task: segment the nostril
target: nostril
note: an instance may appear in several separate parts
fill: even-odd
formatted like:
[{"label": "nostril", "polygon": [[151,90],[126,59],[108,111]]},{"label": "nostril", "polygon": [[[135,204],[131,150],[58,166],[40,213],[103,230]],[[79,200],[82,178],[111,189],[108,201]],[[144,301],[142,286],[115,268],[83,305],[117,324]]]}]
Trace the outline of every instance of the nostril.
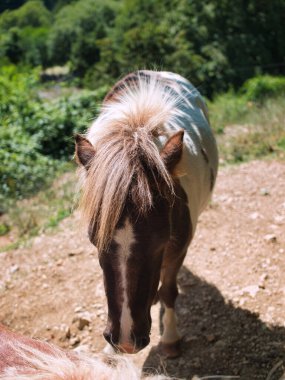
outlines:
[{"label": "nostril", "polygon": [[142,337],[137,340],[137,343],[140,349],[141,349],[145,347],[149,344],[150,340],[150,339],[147,335],[146,337]]}]

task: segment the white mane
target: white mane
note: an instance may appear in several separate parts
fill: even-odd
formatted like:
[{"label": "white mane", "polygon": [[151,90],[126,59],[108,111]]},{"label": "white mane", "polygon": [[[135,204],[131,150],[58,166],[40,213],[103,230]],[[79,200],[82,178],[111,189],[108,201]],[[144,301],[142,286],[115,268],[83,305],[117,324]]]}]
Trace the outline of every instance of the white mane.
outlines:
[{"label": "white mane", "polygon": [[122,380],[129,379],[136,380],[140,379],[151,380],[163,380],[169,379],[162,375],[157,375],[144,377],[140,369],[134,366],[128,357],[116,356],[109,356],[105,354],[98,355],[91,357],[81,354],[76,355],[76,359],[71,360],[67,354],[63,351],[54,346],[50,346],[51,353],[46,353],[23,343],[18,342],[9,344],[15,354],[24,361],[24,365],[16,365],[8,367],[3,374],[0,374],[0,380]]},{"label": "white mane", "polygon": [[[155,183],[158,177],[164,183],[169,190],[169,194],[173,194],[173,188],[172,179],[160,155],[158,145],[158,137],[166,134],[165,125],[174,125],[180,113],[177,106],[180,99],[178,92],[165,81],[161,81],[158,76],[152,75],[146,77],[138,75],[135,82],[125,84],[125,87],[116,92],[116,96],[105,102],[99,116],[90,128],[86,136],[95,148],[95,157],[88,170],[88,175],[83,177],[81,205],[83,218],[88,224],[93,223],[94,239],[99,250],[107,246],[120,217],[126,201],[127,196],[131,193],[133,197],[133,202],[136,206],[139,213],[143,214],[152,207],[153,191],[150,184],[149,172],[153,174],[152,179]],[[161,191],[158,185],[157,191]]]}]

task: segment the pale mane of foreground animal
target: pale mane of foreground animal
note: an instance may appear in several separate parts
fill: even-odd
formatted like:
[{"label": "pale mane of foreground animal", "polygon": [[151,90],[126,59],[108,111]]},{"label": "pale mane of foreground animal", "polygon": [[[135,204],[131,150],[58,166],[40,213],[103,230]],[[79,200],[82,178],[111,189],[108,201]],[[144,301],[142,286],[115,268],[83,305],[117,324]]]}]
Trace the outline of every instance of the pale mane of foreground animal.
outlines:
[{"label": "pale mane of foreground animal", "polygon": [[0,374],[0,380],[122,380],[129,379],[136,380],[140,379],[149,380],[166,380],[170,378],[161,375],[157,375],[144,377],[141,371],[133,365],[129,358],[120,356],[111,357],[104,355],[96,355],[92,358],[81,354],[74,356],[72,361],[65,352],[54,346],[50,346],[51,352],[47,353],[23,343],[18,342],[16,343],[7,343],[16,356],[21,358],[23,364],[19,365],[15,364],[5,369],[5,372]]},{"label": "pale mane of foreground animal", "polygon": [[[82,195],[80,204],[83,218],[88,224],[93,223],[92,230],[94,231],[96,244],[99,250],[105,248],[109,239],[112,235],[121,215],[128,195],[130,196],[139,213],[144,214],[152,207],[153,197],[153,190],[158,191],[162,188],[166,189],[169,197],[173,196],[173,188],[172,179],[161,157],[155,140],[160,134],[164,134],[164,125],[173,125],[178,116],[177,105],[181,98],[175,90],[158,81],[155,77],[145,78],[138,76],[137,81],[131,85],[125,87],[123,91],[118,93],[114,99],[104,103],[100,115],[91,127],[86,136],[94,148],[94,157],[90,160],[87,176],[84,168],[81,168],[82,188]],[[152,183],[156,184],[155,190]]]}]

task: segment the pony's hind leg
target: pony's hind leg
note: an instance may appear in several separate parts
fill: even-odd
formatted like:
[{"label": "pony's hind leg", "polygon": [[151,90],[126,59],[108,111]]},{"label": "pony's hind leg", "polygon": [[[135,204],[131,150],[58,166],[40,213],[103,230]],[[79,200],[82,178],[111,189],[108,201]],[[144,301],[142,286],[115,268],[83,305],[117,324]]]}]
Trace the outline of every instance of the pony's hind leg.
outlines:
[{"label": "pony's hind leg", "polygon": [[186,249],[184,252],[177,255],[177,251],[173,249],[174,247],[171,243],[165,253],[161,273],[161,286],[159,290],[159,296],[164,308],[164,313],[162,319],[163,331],[159,347],[161,353],[168,358],[175,358],[181,354],[180,344],[181,338],[178,331],[175,310],[175,301],[178,295],[177,280],[177,274],[182,264],[186,253]]}]

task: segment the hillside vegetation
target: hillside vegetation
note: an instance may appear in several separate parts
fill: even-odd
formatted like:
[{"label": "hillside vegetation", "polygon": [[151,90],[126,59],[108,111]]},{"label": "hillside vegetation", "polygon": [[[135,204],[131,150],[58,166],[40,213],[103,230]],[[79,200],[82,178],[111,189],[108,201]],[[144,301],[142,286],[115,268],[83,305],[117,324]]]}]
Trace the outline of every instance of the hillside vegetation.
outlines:
[{"label": "hillside vegetation", "polygon": [[[5,214],[0,221],[0,236],[6,234],[12,228],[17,237],[13,239],[18,244],[18,236],[22,239],[54,227],[64,218],[72,212],[75,202],[74,198],[75,178],[72,160],[74,149],[73,135],[77,132],[84,132],[96,114],[102,98],[106,91],[106,86],[95,91],[77,90],[61,87],[62,94],[54,99],[42,99],[39,94],[45,92],[39,81],[38,70],[28,73],[19,72],[15,67],[2,68],[0,79],[0,105],[1,109],[0,124],[0,137],[1,141],[0,162],[1,212]],[[213,101],[208,101],[212,125],[218,141],[221,164],[242,162],[250,159],[273,155],[284,158],[285,152],[285,122],[284,118],[285,100],[285,79],[266,76],[254,78],[245,83],[239,92],[232,91],[215,97]],[[41,189],[37,196],[31,199],[21,200],[34,194]],[[46,88],[46,93],[53,93],[54,89]],[[50,186],[53,179],[54,185]]]},{"label": "hillside vegetation", "polygon": [[179,73],[192,80],[195,86],[203,86],[205,95],[211,96],[215,93],[228,90],[232,86],[237,89],[247,79],[261,73],[280,74],[285,73],[285,45],[284,41],[285,27],[283,17],[285,10],[285,0],[276,0],[266,1],[250,0],[246,2],[238,1],[234,3],[230,0],[208,0],[204,2],[197,0],[188,1],[182,0],[125,0],[121,1],[109,0],[6,0],[1,2],[0,15],[0,61],[20,65],[40,66],[68,65],[72,77],[76,77],[80,84],[94,89],[103,84],[110,84],[121,75],[138,68],[161,68]]},{"label": "hillside vegetation", "polygon": [[[284,113],[285,73],[285,25],[282,19],[285,9],[285,0],[236,2],[234,8],[230,0],[187,1],[149,0],[142,2],[138,0],[2,0],[0,6],[0,214],[4,214],[0,221],[0,235],[6,233],[13,224],[21,237],[54,226],[72,211],[74,187],[74,168],[72,161],[74,148],[73,135],[78,132],[84,132],[97,113],[102,99],[109,87],[123,75],[135,69],[142,68],[174,71],[190,79],[207,100],[210,111],[211,122],[218,140],[221,164],[234,163],[271,155],[284,157],[285,143]],[[62,180],[57,178],[65,171],[72,173],[64,175]],[[54,179],[56,187],[49,187]],[[39,192],[38,197],[27,199]]]},{"label": "hillside vegetation", "polygon": [[0,159],[0,185],[1,193],[0,197],[2,212],[5,198],[21,198],[37,191],[54,172],[64,167],[64,162],[69,161],[73,154],[73,133],[85,131],[88,125],[95,116],[97,111],[97,103],[102,96],[100,91],[84,91],[72,94],[70,89],[66,95],[48,101],[43,99],[39,96],[40,84],[37,70],[28,73],[17,71],[16,67],[11,66],[0,69],[0,138],[1,142]]}]

